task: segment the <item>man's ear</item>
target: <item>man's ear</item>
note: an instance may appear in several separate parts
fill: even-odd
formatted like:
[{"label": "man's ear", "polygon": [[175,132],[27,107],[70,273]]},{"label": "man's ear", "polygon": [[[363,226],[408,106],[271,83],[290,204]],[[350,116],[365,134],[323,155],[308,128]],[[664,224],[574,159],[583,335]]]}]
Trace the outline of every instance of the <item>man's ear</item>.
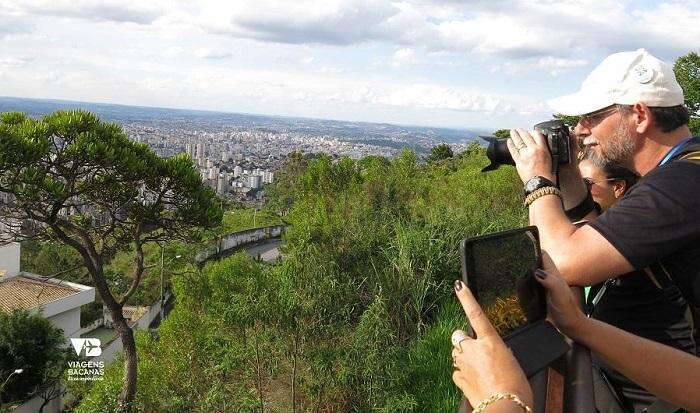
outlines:
[{"label": "man's ear", "polygon": [[611,186],[615,197],[617,199],[621,198],[623,196],[627,189],[627,183],[623,180],[619,180],[621,181],[613,181]]},{"label": "man's ear", "polygon": [[650,130],[654,125],[654,120],[653,115],[651,111],[647,105],[643,103],[637,103],[632,106],[632,117],[634,120],[634,126],[635,130],[638,134],[642,134]]}]

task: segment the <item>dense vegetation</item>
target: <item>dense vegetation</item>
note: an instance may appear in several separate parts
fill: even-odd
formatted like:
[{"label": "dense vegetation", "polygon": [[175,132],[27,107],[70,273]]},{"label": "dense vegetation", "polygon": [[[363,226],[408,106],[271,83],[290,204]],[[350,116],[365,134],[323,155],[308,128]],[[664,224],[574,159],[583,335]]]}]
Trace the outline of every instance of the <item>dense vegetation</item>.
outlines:
[{"label": "dense vegetation", "polygon": [[[283,185],[269,192],[276,197],[270,204],[289,209],[283,220],[290,224],[285,235],[284,260],[271,266],[240,254],[173,277],[177,306],[159,328],[157,337],[142,333],[136,338],[140,356],[136,410],[145,412],[264,411],[445,411],[455,408],[460,396],[451,381],[449,333],[465,321],[451,291],[452,281],[459,276],[457,244],[462,237],[523,225],[526,214],[520,203],[520,183],[511,167],[488,174],[478,172],[487,162],[481,149],[475,146],[455,157],[425,165],[418,164],[415,154],[407,151],[393,160],[371,157],[356,161],[344,157],[335,163],[325,155],[313,160],[291,157]],[[76,410],[80,412],[112,411],[120,387],[121,363],[112,364],[103,382],[96,383]]]},{"label": "dense vegetation", "polygon": [[[41,397],[46,402],[58,396],[61,392],[59,382],[69,360],[69,351],[64,348],[64,338],[61,330],[52,326],[48,320],[37,314],[31,314],[23,310],[16,310],[11,313],[0,311],[0,412],[5,412],[3,405],[8,406],[24,402],[36,396]],[[22,370],[21,374],[12,373],[18,369]]]},{"label": "dense vegetation", "polygon": [[[131,141],[119,125],[101,121],[93,114],[80,110],[54,112],[37,120],[17,112],[0,113],[0,192],[10,195],[12,201],[0,207],[0,220],[3,224],[2,241],[22,241],[28,239],[60,243],[71,248],[79,255],[96,291],[110,314],[114,328],[123,344],[125,368],[123,386],[119,399],[119,411],[128,412],[136,389],[137,365],[136,346],[132,330],[124,316],[124,307],[137,292],[146,268],[144,248],[177,240],[187,242],[202,236],[202,230],[219,226],[222,218],[222,210],[213,190],[202,183],[200,174],[184,154],[165,159],[158,157],[147,145]],[[130,253],[133,264],[132,278],[125,280],[120,277],[114,283],[105,267],[120,253]],[[119,282],[129,282],[128,287],[122,295]]]}]

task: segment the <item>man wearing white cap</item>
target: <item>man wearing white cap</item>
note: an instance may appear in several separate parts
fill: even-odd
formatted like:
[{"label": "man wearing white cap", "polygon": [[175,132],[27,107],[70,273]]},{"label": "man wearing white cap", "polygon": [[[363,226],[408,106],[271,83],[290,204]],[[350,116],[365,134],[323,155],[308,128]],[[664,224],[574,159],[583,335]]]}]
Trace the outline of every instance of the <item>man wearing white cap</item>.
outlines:
[{"label": "man wearing white cap", "polygon": [[[587,225],[578,228],[569,221],[572,210],[581,216],[592,211],[593,204],[574,162],[560,168],[558,177],[552,173],[551,157],[541,133],[512,130],[508,145],[519,174],[525,185],[531,224],[538,226],[543,250],[547,251],[569,284],[583,286],[597,284],[624,274],[654,268],[649,277],[660,289],[680,292],[679,302],[699,314],[700,296],[700,178],[700,138],[693,138],[688,127],[689,113],[683,105],[683,92],[676,80],[672,68],[642,49],[632,52],[616,53],[606,58],[586,79],[578,92],[548,102],[557,113],[581,117],[573,132],[587,147],[591,159],[600,164],[612,162],[625,166],[641,175],[642,179],[615,205]],[[666,320],[667,329],[648,333],[645,337],[693,353],[698,352],[692,330],[676,328],[675,320]],[[618,326],[644,337],[648,326]],[[639,297],[630,291],[630,301]],[[646,307],[652,316],[654,308]]]}]

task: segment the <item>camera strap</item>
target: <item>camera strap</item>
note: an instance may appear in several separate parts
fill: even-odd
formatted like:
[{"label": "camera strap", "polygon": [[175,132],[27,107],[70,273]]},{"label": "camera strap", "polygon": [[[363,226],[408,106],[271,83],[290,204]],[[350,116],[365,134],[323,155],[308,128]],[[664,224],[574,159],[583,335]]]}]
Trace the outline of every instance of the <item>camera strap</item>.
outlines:
[{"label": "camera strap", "polygon": [[591,301],[590,306],[591,304],[591,310],[599,303],[606,291],[609,280],[607,280],[597,292],[596,294]]},{"label": "camera strap", "polygon": [[608,286],[615,282],[618,278],[613,278],[606,280],[596,292],[594,296],[587,304],[588,316],[592,316],[595,308],[602,299],[606,292],[608,288]]}]

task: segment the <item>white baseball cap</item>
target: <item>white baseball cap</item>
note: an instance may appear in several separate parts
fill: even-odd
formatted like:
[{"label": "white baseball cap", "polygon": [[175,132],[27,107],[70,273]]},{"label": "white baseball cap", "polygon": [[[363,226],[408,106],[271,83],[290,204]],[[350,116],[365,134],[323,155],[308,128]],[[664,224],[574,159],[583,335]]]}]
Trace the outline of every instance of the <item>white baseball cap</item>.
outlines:
[{"label": "white baseball cap", "polygon": [[565,115],[576,116],[593,112],[615,104],[632,105],[640,102],[652,107],[667,107],[680,105],[684,103],[683,92],[675,77],[672,67],[649,53],[644,48],[631,52],[621,52],[610,55],[597,66],[583,82],[579,91],[547,102],[558,113]]}]

